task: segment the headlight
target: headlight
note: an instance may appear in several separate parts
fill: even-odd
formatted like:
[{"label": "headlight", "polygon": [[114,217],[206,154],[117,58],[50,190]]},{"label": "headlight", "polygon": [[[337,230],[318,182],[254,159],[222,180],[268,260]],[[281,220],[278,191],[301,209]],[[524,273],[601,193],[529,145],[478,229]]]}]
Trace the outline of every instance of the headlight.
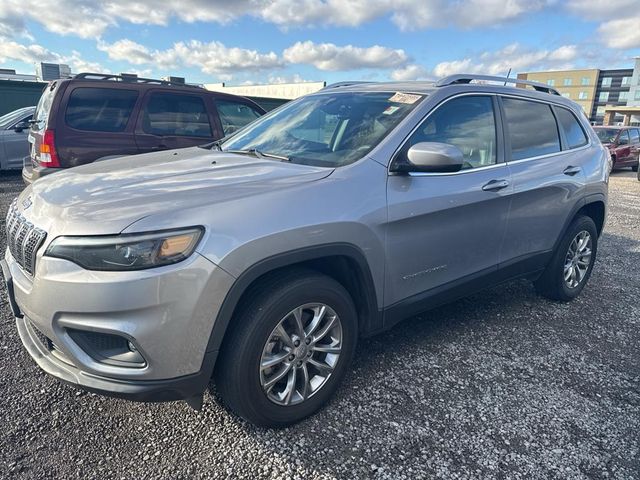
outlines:
[{"label": "headlight", "polygon": [[178,263],[190,256],[195,249],[204,231],[200,226],[187,229],[140,234],[128,234],[108,236],[83,237],[67,236],[58,237],[50,244],[45,253],[46,256],[65,259],[75,263],[88,270],[113,271],[138,270]]}]

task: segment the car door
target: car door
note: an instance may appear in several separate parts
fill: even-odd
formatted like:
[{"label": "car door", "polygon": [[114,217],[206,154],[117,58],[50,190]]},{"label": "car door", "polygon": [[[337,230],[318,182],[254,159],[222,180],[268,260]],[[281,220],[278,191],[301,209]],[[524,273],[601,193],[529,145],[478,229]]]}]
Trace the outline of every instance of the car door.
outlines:
[{"label": "car door", "polygon": [[631,160],[630,165],[633,167],[637,167],[640,160],[640,129],[629,129],[630,138]]},{"label": "car door", "polygon": [[385,289],[385,304],[392,305],[402,301],[417,305],[442,292],[496,271],[500,246],[506,225],[511,187],[508,169],[503,161],[501,129],[495,96],[474,94],[459,96],[446,100],[429,113],[394,157],[394,162],[400,156],[405,155],[410,146],[420,142],[439,142],[454,145],[462,151],[465,161],[463,169],[452,173],[424,173],[392,174],[387,178],[388,220],[386,238],[387,263]]},{"label": "car door", "polygon": [[30,114],[21,118],[11,125],[0,131],[0,169],[17,169],[22,167],[23,159],[29,155],[29,145],[28,140],[29,122],[34,115]]},{"label": "car door", "polygon": [[618,136],[616,152],[616,167],[630,166],[632,162],[633,158],[632,152],[632,148],[630,144],[630,139],[628,130],[622,130]]},{"label": "car door", "polygon": [[[513,191],[507,229],[500,256],[501,268],[519,264],[532,271],[544,266],[558,238],[583,197],[585,183],[584,164],[590,161],[592,155],[588,148],[588,138],[573,112],[563,107],[553,107],[548,103],[529,99],[503,96],[501,100],[504,123],[507,161],[513,184]],[[559,129],[556,116],[562,121]]]},{"label": "car door", "polygon": [[139,116],[135,135],[137,146],[141,152],[146,152],[188,147],[202,144],[212,141],[215,137],[214,130],[207,105],[203,96],[196,93],[175,92],[163,90],[151,90],[146,95]]}]

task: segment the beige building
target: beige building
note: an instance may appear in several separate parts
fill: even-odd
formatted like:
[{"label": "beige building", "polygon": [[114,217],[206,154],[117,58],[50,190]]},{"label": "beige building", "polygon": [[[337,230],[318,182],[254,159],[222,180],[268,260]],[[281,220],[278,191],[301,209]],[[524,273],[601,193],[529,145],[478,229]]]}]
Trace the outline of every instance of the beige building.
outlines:
[{"label": "beige building", "polygon": [[556,89],[564,96],[572,100],[581,105],[587,115],[590,116],[592,111],[595,99],[599,73],[599,69],[588,69],[584,70],[573,70],[534,72],[520,73],[516,78],[525,80],[534,81],[546,84]]}]

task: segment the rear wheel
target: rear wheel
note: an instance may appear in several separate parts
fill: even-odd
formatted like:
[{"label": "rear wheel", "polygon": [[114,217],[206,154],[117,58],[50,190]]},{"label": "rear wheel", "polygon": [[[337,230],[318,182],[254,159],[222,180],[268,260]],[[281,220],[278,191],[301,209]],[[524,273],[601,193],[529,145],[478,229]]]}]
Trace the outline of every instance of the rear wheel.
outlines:
[{"label": "rear wheel", "polygon": [[352,359],[357,337],[357,318],[352,299],[344,287],[330,277],[311,271],[300,270],[276,275],[257,285],[247,299],[240,313],[232,319],[233,329],[225,340],[215,375],[216,386],[224,404],[246,420],[263,427],[282,427],[298,421],[312,414],[326,403],[340,384]]},{"label": "rear wheel", "polygon": [[632,171],[634,172],[638,172],[638,170],[640,162],[640,154],[639,152],[637,160],[636,158],[636,164],[632,166]]},{"label": "rear wheel", "polygon": [[569,301],[578,296],[586,284],[590,276],[596,256],[598,239],[596,226],[593,220],[587,216],[579,216],[574,220],[561,240],[549,264],[539,279],[535,281],[536,290],[542,295],[554,300]]}]

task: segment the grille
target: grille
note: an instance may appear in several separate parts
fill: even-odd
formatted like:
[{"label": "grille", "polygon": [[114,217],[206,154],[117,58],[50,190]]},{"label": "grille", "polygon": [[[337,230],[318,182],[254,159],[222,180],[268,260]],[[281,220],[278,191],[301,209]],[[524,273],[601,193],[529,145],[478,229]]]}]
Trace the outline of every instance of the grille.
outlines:
[{"label": "grille", "polygon": [[13,257],[23,270],[33,276],[35,268],[36,255],[37,251],[43,243],[46,237],[46,232],[36,227],[26,219],[23,215],[18,212],[17,205],[17,199],[15,199],[10,206],[6,219],[6,235],[8,246]]}]

